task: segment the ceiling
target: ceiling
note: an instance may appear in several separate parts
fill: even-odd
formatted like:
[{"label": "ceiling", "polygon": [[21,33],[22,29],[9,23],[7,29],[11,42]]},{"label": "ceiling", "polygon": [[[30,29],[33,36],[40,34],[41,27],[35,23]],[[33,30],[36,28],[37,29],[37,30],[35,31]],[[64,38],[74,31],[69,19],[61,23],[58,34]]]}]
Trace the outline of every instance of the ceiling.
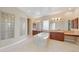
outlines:
[{"label": "ceiling", "polygon": [[77,8],[72,7],[74,8],[66,7],[18,7],[18,9],[19,9],[25,13],[26,13],[27,16],[35,17],[39,17],[44,16],[57,14],[64,12],[71,11],[73,11]]},{"label": "ceiling", "polygon": [[[69,16],[75,15],[75,13],[78,14],[79,17],[79,8],[77,7],[0,7],[0,11],[4,11],[5,12],[19,14],[23,14],[28,17],[28,16],[31,17],[38,17],[36,18],[41,17],[45,17],[45,16],[47,17],[52,16],[50,17],[54,16],[57,17],[57,14],[59,16],[63,16],[64,14],[68,17]],[[70,12],[70,13],[69,14],[69,12]],[[69,15],[70,14],[72,15]]]}]

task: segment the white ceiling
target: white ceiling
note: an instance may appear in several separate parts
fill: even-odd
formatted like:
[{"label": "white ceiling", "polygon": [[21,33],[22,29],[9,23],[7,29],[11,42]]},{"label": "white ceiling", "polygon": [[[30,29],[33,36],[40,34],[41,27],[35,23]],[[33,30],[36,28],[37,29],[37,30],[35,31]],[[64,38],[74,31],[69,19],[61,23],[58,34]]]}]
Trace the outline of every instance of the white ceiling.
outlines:
[{"label": "white ceiling", "polygon": [[19,9],[25,13],[26,13],[27,16],[35,17],[39,17],[44,16],[56,14],[66,11],[72,11],[76,8],[63,7],[18,7]]},{"label": "white ceiling", "polygon": [[8,12],[9,13],[13,13],[18,14],[16,13],[21,14],[25,14],[25,16],[34,17],[48,16],[52,16],[55,15],[55,16],[59,14],[59,15],[63,16],[62,15],[66,14],[67,17],[70,11],[73,16],[75,11],[76,15],[77,13],[79,17],[79,8],[75,7],[0,7],[0,11]]},{"label": "white ceiling", "polygon": [[66,19],[67,18],[68,19],[69,17],[69,19],[77,17],[79,17],[79,7],[0,7],[0,11],[1,11],[14,14],[17,15],[17,14],[23,17],[36,17],[36,19],[50,19],[54,17],[55,18],[59,17],[62,18]]}]

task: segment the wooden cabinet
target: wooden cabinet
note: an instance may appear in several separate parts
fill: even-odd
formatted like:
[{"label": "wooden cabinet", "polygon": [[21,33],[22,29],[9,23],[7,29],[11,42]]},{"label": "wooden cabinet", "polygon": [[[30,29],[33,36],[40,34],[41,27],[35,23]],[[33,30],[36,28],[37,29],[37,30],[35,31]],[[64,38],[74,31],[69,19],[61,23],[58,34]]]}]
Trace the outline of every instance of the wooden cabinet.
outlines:
[{"label": "wooden cabinet", "polygon": [[76,18],[72,20],[72,28],[74,29],[78,29],[78,18]]},{"label": "wooden cabinet", "polygon": [[49,37],[51,39],[60,41],[64,41],[64,33],[58,32],[50,32]]},{"label": "wooden cabinet", "polygon": [[33,30],[32,33],[32,35],[35,35],[41,32],[42,31]]}]

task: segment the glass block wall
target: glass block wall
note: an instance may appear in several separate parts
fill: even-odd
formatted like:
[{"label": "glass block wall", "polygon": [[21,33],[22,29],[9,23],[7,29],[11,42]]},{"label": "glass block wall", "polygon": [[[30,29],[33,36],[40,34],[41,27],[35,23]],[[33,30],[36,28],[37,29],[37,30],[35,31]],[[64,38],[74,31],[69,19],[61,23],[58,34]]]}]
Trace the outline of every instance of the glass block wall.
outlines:
[{"label": "glass block wall", "polygon": [[14,33],[15,27],[15,16],[11,14],[2,12],[0,12],[0,40],[11,39],[9,38],[14,38],[14,35],[15,31]]}]

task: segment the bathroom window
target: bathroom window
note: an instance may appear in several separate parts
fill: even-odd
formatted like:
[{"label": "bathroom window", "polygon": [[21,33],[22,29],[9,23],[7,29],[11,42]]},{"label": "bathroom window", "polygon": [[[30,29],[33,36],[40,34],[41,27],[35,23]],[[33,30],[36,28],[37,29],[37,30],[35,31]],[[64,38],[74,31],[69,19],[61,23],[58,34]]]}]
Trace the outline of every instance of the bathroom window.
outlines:
[{"label": "bathroom window", "polygon": [[43,30],[49,30],[49,22],[50,21],[47,20],[43,21]]}]

